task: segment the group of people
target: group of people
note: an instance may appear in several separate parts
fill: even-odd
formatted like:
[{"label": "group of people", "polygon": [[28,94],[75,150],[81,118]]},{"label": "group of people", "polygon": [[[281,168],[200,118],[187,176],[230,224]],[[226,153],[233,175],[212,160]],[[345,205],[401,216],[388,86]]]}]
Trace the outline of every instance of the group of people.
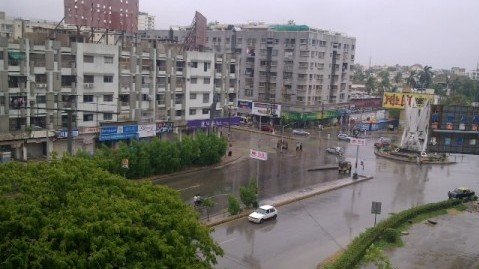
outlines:
[{"label": "group of people", "polygon": [[303,150],[303,146],[301,142],[297,142],[296,145],[296,151],[302,151]]}]

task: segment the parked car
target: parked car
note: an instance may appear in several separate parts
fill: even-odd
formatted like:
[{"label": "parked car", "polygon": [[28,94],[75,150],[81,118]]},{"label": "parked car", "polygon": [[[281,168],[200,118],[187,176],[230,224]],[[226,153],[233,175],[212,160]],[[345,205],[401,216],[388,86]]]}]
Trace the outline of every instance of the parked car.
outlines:
[{"label": "parked car", "polygon": [[268,124],[263,124],[265,125],[261,125],[261,131],[273,132],[274,130],[273,126],[272,126]]},{"label": "parked car", "polygon": [[248,220],[255,223],[261,223],[266,220],[270,219],[274,219],[276,218],[278,213],[275,207],[274,207],[270,205],[263,205],[257,209],[252,213],[248,216]]},{"label": "parked car", "polygon": [[343,154],[343,149],[340,147],[330,147],[326,149],[326,152],[329,153],[338,155]]},{"label": "parked car", "polygon": [[475,192],[468,188],[464,187],[459,187],[461,188],[457,188],[452,191],[449,191],[448,194],[449,199],[453,199],[454,198],[458,199],[467,198],[472,198],[475,194]]},{"label": "parked car", "polygon": [[390,138],[382,137],[380,137],[377,142],[374,143],[374,146],[377,148],[387,147],[391,145],[391,143],[392,143]]},{"label": "parked car", "polygon": [[310,135],[310,133],[302,129],[294,129],[292,132],[293,135],[308,136]]},{"label": "parked car", "polygon": [[339,136],[337,136],[339,140],[348,141],[349,143],[350,139],[350,138],[347,134],[341,133],[339,134],[337,135]]}]

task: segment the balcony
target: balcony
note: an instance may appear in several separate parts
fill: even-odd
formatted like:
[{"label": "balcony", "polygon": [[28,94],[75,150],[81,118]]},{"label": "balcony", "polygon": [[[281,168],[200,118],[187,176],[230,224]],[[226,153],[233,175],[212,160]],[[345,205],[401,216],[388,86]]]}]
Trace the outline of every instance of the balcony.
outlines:
[{"label": "balcony", "polygon": [[94,83],[85,83],[84,82],[83,87],[85,90],[88,89],[94,89]]}]

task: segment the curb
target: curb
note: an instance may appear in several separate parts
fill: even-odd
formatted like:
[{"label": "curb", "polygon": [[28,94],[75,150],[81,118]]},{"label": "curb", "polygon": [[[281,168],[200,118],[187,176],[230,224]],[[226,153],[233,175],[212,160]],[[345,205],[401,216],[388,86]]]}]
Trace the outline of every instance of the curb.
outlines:
[{"label": "curb", "polygon": [[[363,178],[357,180],[349,182],[336,186],[329,188],[323,189],[306,194],[279,202],[272,204],[276,207],[279,207],[295,202],[309,198],[318,195],[339,189],[348,186],[365,181],[375,178],[372,176],[367,177],[365,176],[359,176]],[[206,226],[211,228],[212,227],[229,222],[242,218],[249,215],[253,210],[248,210],[237,215],[229,216],[217,221],[215,221],[208,223],[202,223]]]}]

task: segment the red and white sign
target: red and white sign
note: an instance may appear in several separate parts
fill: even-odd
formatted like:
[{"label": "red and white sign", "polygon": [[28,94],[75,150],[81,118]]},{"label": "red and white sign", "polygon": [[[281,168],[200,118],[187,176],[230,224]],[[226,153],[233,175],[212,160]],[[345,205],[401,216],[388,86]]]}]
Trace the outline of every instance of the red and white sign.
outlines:
[{"label": "red and white sign", "polygon": [[356,138],[351,137],[350,140],[350,144],[360,146],[365,146],[366,144],[366,139],[362,139]]},{"label": "red and white sign", "polygon": [[258,151],[256,150],[250,149],[250,156],[251,158],[265,161],[267,160],[267,152]]}]

